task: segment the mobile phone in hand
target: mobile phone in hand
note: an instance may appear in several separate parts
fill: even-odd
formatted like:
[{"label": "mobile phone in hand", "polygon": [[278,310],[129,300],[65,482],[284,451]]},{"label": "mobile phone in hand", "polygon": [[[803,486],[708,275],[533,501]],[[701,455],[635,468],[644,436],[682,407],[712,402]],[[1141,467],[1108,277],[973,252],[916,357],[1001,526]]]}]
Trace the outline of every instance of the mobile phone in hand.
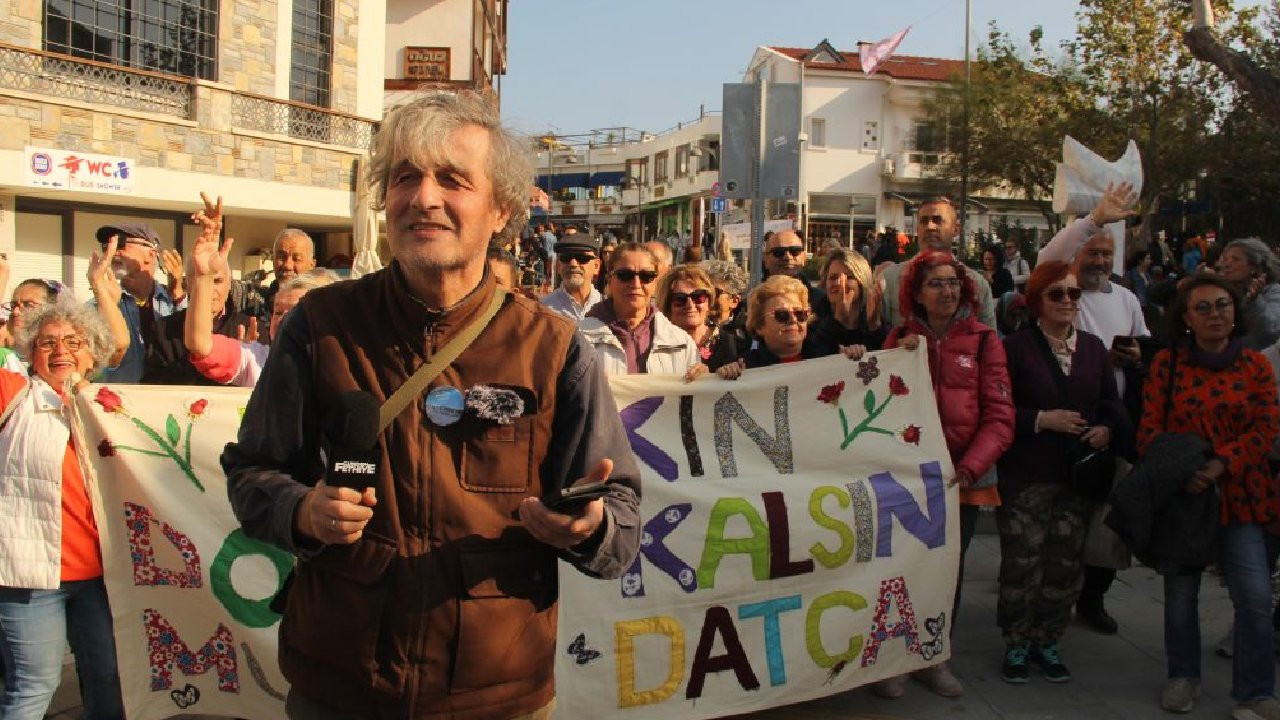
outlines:
[{"label": "mobile phone in hand", "polygon": [[550,509],[561,514],[576,515],[591,501],[607,495],[609,491],[608,482],[599,482],[572,486],[562,489],[556,494],[549,498],[544,498],[543,503]]},{"label": "mobile phone in hand", "polygon": [[1116,348],[1117,346],[1127,348],[1136,348],[1138,343],[1137,336],[1117,335],[1112,339],[1112,349]]}]

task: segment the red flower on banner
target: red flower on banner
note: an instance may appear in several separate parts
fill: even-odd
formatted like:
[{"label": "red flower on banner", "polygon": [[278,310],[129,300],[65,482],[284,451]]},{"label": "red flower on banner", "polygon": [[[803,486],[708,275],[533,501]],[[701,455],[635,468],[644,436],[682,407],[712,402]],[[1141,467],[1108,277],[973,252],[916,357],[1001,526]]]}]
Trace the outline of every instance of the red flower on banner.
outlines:
[{"label": "red flower on banner", "polygon": [[824,386],[817,397],[817,401],[833,405],[838,405],[840,397],[845,387],[844,381],[840,381],[835,384]]},{"label": "red flower on banner", "polygon": [[206,399],[199,399],[191,404],[188,409],[189,416],[194,419],[204,413],[208,405],[209,401]]},{"label": "red flower on banner", "polygon": [[904,396],[909,394],[909,389],[904,380],[899,376],[895,375],[891,375],[890,380],[889,387],[891,395],[896,396]]},{"label": "red flower on banner", "polygon": [[108,387],[104,386],[99,389],[94,400],[107,412],[114,413],[123,411],[123,402],[119,395],[112,391]]},{"label": "red flower on banner", "polygon": [[101,457],[114,457],[116,454],[116,449],[112,444],[109,439],[104,438],[99,444],[97,448],[98,452]]},{"label": "red flower on banner", "polygon": [[921,437],[921,427],[911,424],[902,429],[900,434],[903,441],[912,444],[919,445]]}]

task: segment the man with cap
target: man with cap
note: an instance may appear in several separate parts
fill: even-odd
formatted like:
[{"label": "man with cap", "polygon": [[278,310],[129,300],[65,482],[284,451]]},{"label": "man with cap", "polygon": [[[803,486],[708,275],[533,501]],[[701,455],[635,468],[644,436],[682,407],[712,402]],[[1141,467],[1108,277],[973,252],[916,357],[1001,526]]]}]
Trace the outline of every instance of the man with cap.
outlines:
[{"label": "man with cap", "polygon": [[560,287],[542,298],[542,303],[579,323],[586,315],[603,297],[593,284],[601,266],[599,242],[588,234],[574,231],[566,233],[555,245],[557,275],[561,278]]},{"label": "man with cap", "polygon": [[122,289],[118,304],[128,329],[130,340],[128,349],[118,365],[103,371],[101,380],[117,383],[137,383],[142,380],[146,359],[146,346],[156,338],[156,319],[168,316],[185,305],[185,299],[180,303],[175,303],[169,290],[165,285],[156,282],[154,274],[157,269],[160,237],[153,229],[142,223],[127,221],[101,226],[96,233],[97,242],[105,249],[114,237],[116,242],[114,255],[110,259],[112,270]]}]

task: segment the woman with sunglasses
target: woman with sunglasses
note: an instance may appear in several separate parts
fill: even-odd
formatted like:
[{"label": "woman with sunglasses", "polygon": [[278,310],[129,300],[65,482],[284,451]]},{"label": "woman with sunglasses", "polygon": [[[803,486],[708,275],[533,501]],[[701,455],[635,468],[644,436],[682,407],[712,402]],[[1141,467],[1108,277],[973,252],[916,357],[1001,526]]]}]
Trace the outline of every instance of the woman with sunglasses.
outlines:
[{"label": "woman with sunglasses", "polygon": [[[796,362],[829,354],[817,351],[811,343],[807,343],[808,327],[813,317],[809,307],[808,287],[801,280],[784,275],[772,275],[751,292],[748,299],[747,329],[760,342],[742,358],[737,361],[719,367],[716,371],[721,378],[731,380],[739,378],[744,370],[782,363]],[[862,346],[844,349],[846,356],[860,358],[866,349]]]},{"label": "woman with sunglasses", "polygon": [[[979,507],[1000,505],[994,474],[988,472],[1013,441],[1014,416],[1004,349],[994,330],[976,320],[980,303],[971,273],[948,252],[927,249],[902,267],[898,303],[904,324],[891,329],[883,347],[916,349],[922,337],[927,346],[931,376],[941,424],[955,473],[949,484],[960,486],[960,554],[954,605],[947,626],[954,633],[966,551],[975,530]],[[944,698],[963,695],[963,688],[945,662],[917,672],[915,676]],[[882,697],[900,697],[905,691],[905,678],[900,676],[875,683],[873,691]]]},{"label": "woman with sunglasses", "polygon": [[[1181,491],[1188,494],[1217,493],[1220,505],[1216,541],[1219,573],[1226,579],[1234,609],[1233,674],[1231,695],[1237,704],[1234,718],[1280,718],[1280,704],[1275,697],[1270,571],[1266,548],[1280,524],[1280,485],[1269,470],[1265,456],[1280,432],[1280,411],[1273,372],[1265,356],[1246,347],[1244,336],[1248,330],[1240,286],[1220,276],[1196,275],[1181,287],[1168,315],[1173,348],[1156,353],[1143,389],[1144,409],[1137,435],[1137,451],[1143,456],[1162,433],[1187,433],[1202,438],[1212,450]],[[1200,690],[1201,657],[1198,597],[1202,568],[1184,566],[1164,574],[1164,628],[1168,678],[1160,703],[1169,712],[1189,713]]]},{"label": "woman with sunglasses", "polygon": [[817,318],[810,332],[810,341],[816,353],[835,354],[841,346],[861,345],[871,350],[881,349],[888,328],[882,323],[878,288],[874,282],[870,265],[862,255],[835,247],[823,258],[819,273],[826,295],[813,303]]},{"label": "woman with sunglasses", "polygon": [[1132,428],[1118,394],[1106,347],[1097,336],[1074,328],[1082,291],[1068,263],[1060,261],[1039,262],[1027,281],[1026,300],[1034,325],[1009,335],[1004,341],[1016,415],[1013,445],[999,461],[999,492],[1001,504],[996,517],[1002,545],[997,616],[1006,644],[1002,673],[1005,682],[1027,683],[1034,662],[1049,682],[1067,682],[1072,678],[1057,648],[1083,583],[1082,551],[1092,505],[1070,486],[1070,465],[1081,443],[1096,451],[1108,447],[1112,437],[1126,437]]},{"label": "woman with sunglasses", "polygon": [[688,382],[706,372],[706,366],[700,362],[697,345],[687,332],[674,324],[653,306],[653,297],[658,277],[658,260],[649,249],[638,243],[623,243],[611,254],[607,267],[608,277],[607,298],[593,307],[579,325],[579,329],[594,348],[606,374],[674,373],[683,375]]},{"label": "woman with sunglasses", "polygon": [[0,457],[5,458],[0,474],[0,497],[6,498],[0,513],[0,652],[4,665],[4,693],[0,703],[0,716],[8,720],[40,720],[60,683],[65,645],[70,641],[87,718],[124,719],[109,603],[105,589],[98,526],[90,500],[89,475],[82,470],[72,439],[66,407],[75,391],[93,371],[104,366],[116,348],[111,333],[96,310],[66,297],[27,312],[16,336],[17,350],[30,361],[30,377],[0,370]]},{"label": "woman with sunglasses", "polygon": [[745,352],[746,344],[740,344],[732,332],[725,332],[720,324],[712,317],[712,304],[718,292],[708,274],[695,263],[675,267],[660,279],[657,286],[657,308],[675,325],[689,334],[697,346],[700,360],[711,370],[738,359],[740,355],[739,347]]}]

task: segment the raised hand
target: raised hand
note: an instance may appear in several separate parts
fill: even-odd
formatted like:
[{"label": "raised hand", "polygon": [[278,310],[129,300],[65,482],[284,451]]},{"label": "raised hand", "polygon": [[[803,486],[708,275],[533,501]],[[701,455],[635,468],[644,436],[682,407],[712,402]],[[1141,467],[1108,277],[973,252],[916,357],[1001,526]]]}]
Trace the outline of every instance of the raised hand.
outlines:
[{"label": "raised hand", "polygon": [[205,277],[215,275],[221,268],[219,260],[224,262],[233,240],[227,239],[226,248],[220,247],[219,242],[222,226],[222,198],[218,197],[216,203],[211,202],[206,194],[202,192],[201,197],[205,208],[192,214],[191,220],[201,226],[201,233],[195,240],[188,255],[188,263],[191,275],[197,277]]},{"label": "raised hand", "polygon": [[256,316],[250,316],[247,325],[239,326],[237,333],[239,342],[258,342],[259,336],[258,320]]},{"label": "raised hand", "polygon": [[1127,182],[1116,185],[1110,182],[1102,197],[1089,215],[1095,224],[1100,226],[1123,220],[1136,215],[1136,211],[1133,207],[1138,198],[1138,193],[1134,191],[1133,185]]},{"label": "raised hand", "polygon": [[118,244],[121,238],[118,234],[110,238],[104,250],[94,250],[91,255],[87,273],[87,279],[100,307],[107,305],[117,306],[123,293],[112,267],[112,261]]},{"label": "raised hand", "polygon": [[175,249],[165,249],[161,254],[160,259],[162,267],[169,279],[168,286],[172,299],[176,302],[180,301],[184,294],[183,289],[183,262],[181,256]]}]

